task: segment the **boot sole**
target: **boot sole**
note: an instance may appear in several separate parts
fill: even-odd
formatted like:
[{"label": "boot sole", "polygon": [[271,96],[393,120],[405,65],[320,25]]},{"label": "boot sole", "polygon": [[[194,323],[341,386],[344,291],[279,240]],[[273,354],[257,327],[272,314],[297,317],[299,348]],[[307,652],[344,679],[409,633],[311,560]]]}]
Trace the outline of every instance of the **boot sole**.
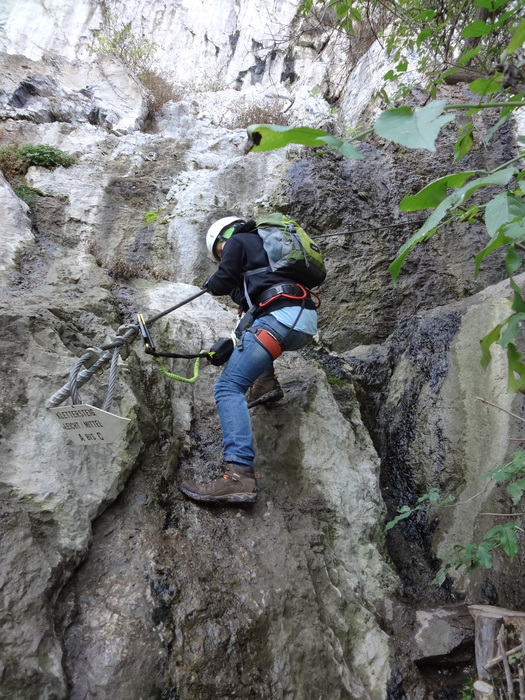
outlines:
[{"label": "boot sole", "polygon": [[264,404],[278,401],[284,397],[284,393],[282,389],[277,389],[264,395],[258,399],[252,402],[248,403],[248,408],[251,408],[260,405]]},{"label": "boot sole", "polygon": [[223,503],[253,503],[257,501],[258,497],[258,493],[249,493],[229,494],[222,496],[214,496],[198,494],[188,489],[186,489],[181,486],[181,491],[193,500],[204,502]]}]

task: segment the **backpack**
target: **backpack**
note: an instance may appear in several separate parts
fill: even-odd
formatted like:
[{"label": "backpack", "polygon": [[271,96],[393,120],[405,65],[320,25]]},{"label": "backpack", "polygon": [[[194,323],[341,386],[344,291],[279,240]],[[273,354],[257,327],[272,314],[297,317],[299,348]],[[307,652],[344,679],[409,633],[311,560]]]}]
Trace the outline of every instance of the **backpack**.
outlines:
[{"label": "backpack", "polygon": [[290,278],[310,289],[321,284],[326,279],[326,270],[321,252],[318,247],[303,229],[295,221],[280,213],[273,213],[256,222],[258,233],[263,240],[264,248],[268,256],[271,270]]}]

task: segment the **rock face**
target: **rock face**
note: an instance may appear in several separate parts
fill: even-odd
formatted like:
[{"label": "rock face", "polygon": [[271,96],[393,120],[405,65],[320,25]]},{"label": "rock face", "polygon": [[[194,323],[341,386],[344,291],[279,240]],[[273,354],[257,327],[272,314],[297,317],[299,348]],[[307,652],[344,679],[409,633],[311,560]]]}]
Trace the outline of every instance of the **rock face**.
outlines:
[{"label": "rock face", "polygon": [[[506,458],[511,440],[523,437],[516,418],[477,400],[478,396],[520,417],[524,401],[505,394],[504,361],[496,353],[487,373],[479,368],[479,338],[506,314],[509,292],[497,261],[473,282],[470,265],[484,233],[457,229],[414,252],[396,289],[391,285],[387,267],[415,224],[394,211],[401,196],[448,172],[451,133],[444,133],[438,155],[407,154],[377,141],[363,145],[364,161],[309,154],[299,147],[246,156],[244,127],[272,109],[293,122],[336,128],[329,104],[338,97],[365,119],[373,86],[364,59],[341,85],[333,77],[343,65],[343,38],[297,18],[298,2],[222,1],[208,18],[208,4],[196,2],[68,3],[19,0],[4,4],[0,94],[1,144],[49,144],[75,155],[76,164],[67,168],[31,167],[23,179],[33,196],[29,207],[14,193],[15,182],[0,177],[0,313],[2,317],[1,467],[0,698],[173,698],[431,698],[455,693],[464,670],[473,667],[469,632],[453,603],[463,598],[513,607],[523,605],[519,556],[511,569],[497,556],[492,570],[455,575],[443,589],[430,584],[444,549],[479,535],[492,524],[484,513],[506,508],[501,491],[493,487],[474,500],[478,477]],[[274,210],[291,214],[320,241],[329,271],[319,314],[320,335],[305,352],[281,356],[275,366],[287,394],[279,404],[252,410],[262,497],[253,507],[211,508],[188,501],[177,489],[183,478],[211,479],[218,472],[222,445],[211,388],[220,370],[202,362],[197,383],[168,380],[136,341],[122,353],[111,411],[132,420],[114,445],[74,447],[46,405],[86,349],[106,345],[141,312],[148,318],[193,296],[215,268],[206,255],[203,233],[212,220],[231,212],[254,218]],[[237,317],[230,301],[204,295],[151,325],[159,348],[193,355],[231,332]],[[89,51],[96,37],[128,25],[134,35],[158,43],[154,69],[171,84],[170,98],[151,115],[152,96],[119,57]],[[421,494],[435,487],[458,496],[469,507],[408,519],[385,538],[384,523],[399,504],[414,505]],[[510,127],[488,153],[478,148],[469,156],[473,169],[512,158],[516,149]],[[107,371],[80,388],[83,403],[103,406],[110,378]],[[171,373],[190,378],[192,360],[166,361]],[[433,647],[431,630],[446,630],[449,644]],[[387,60],[372,46],[378,65]]]}]

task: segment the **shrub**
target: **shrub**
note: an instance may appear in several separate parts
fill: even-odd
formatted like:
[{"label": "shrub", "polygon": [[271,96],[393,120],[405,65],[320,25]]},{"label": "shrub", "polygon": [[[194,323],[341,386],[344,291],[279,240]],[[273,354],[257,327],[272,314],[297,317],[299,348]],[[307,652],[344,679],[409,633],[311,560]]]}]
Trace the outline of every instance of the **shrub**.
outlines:
[{"label": "shrub", "polygon": [[245,128],[251,124],[278,124],[282,126],[288,125],[288,120],[286,116],[283,112],[283,106],[281,102],[277,101],[272,103],[268,102],[261,102],[248,104],[243,108],[238,109],[237,113],[229,118],[221,118],[219,125],[229,129],[234,129]]},{"label": "shrub", "polygon": [[104,22],[104,29],[94,32],[93,44],[87,49],[92,54],[100,52],[118,57],[128,68],[137,74],[149,70],[158,46],[155,42],[147,38],[138,36],[132,32],[131,23],[123,23],[118,16],[109,12],[106,7],[102,7]]},{"label": "shrub", "polygon": [[8,182],[23,178],[26,174],[29,167],[33,165],[42,167],[51,168],[58,166],[69,167],[77,162],[75,158],[69,154],[55,147],[43,144],[19,146],[15,144],[11,144],[0,148],[0,168]]},{"label": "shrub", "polygon": [[140,73],[139,78],[142,84],[149,91],[148,108],[148,114],[147,119],[152,119],[161,108],[165,104],[170,101],[177,101],[180,97],[180,92],[165,78],[160,74],[152,70],[146,70]]},{"label": "shrub", "polygon": [[16,144],[10,144],[0,148],[0,169],[8,181],[11,181],[19,177],[23,177],[26,173],[29,166],[26,160],[20,155],[19,148]]},{"label": "shrub", "polygon": [[39,166],[47,168],[52,168],[58,166],[69,167],[73,165],[77,162],[75,158],[69,154],[55,147],[43,144],[29,145],[23,146],[18,149],[21,157],[27,160],[29,165]]}]

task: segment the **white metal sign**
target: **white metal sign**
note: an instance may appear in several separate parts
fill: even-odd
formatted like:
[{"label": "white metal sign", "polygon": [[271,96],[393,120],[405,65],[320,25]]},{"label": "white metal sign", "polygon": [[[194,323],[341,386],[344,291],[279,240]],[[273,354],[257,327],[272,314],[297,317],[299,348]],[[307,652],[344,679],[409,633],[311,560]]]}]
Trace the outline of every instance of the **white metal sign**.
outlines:
[{"label": "white metal sign", "polygon": [[115,441],[129,423],[131,419],[123,418],[95,407],[85,404],[72,406],[58,407],[49,409],[57,418],[70,439],[77,445],[109,444]]}]

